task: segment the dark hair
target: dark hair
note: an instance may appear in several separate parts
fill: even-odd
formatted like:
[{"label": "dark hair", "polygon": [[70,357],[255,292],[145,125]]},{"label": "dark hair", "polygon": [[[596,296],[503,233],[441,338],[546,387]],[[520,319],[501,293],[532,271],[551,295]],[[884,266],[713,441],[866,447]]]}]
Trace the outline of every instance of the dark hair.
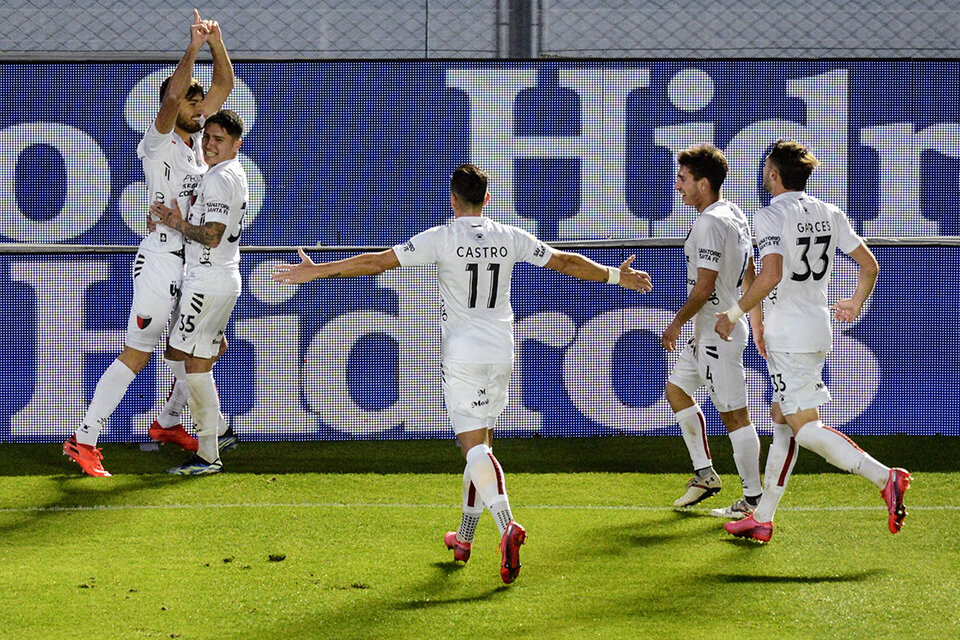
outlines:
[{"label": "dark hair", "polygon": [[236,112],[228,109],[222,109],[205,120],[205,127],[211,124],[216,124],[220,126],[230,135],[236,139],[240,139],[244,131],[244,125],[242,120]]},{"label": "dark hair", "polygon": [[819,165],[819,161],[806,147],[795,141],[784,139],[778,139],[773,145],[767,157],[771,163],[778,171],[784,188],[788,190],[801,191],[805,189],[807,181],[815,168]]},{"label": "dark hair", "polygon": [[[203,87],[199,80],[195,78],[192,78],[185,94],[184,99],[188,99],[197,95],[202,99],[205,97],[205,92]],[[161,103],[162,103],[166,94],[172,75],[164,79],[160,86],[159,98]]]},{"label": "dark hair", "polygon": [[487,173],[472,164],[462,164],[456,168],[451,177],[450,184],[450,191],[460,199],[475,206],[483,205],[487,192],[489,177]]},{"label": "dark hair", "polygon": [[681,151],[677,157],[678,164],[688,169],[695,180],[707,179],[713,191],[719,193],[729,168],[728,163],[722,151],[710,143],[691,146]]}]

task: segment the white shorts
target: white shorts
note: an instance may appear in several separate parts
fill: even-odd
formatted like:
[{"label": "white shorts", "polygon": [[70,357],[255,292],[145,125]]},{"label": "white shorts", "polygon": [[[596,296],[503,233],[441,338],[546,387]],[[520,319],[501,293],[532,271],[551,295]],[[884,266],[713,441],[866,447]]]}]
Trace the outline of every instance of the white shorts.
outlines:
[{"label": "white shorts", "polygon": [[171,328],[169,342],[171,347],[200,358],[211,358],[217,355],[230,317],[238,299],[237,295],[219,295],[195,291],[186,286],[181,297],[175,322]]},{"label": "white shorts", "polygon": [[170,322],[171,313],[175,308],[179,295],[183,274],[183,257],[172,253],[164,252],[141,251],[137,253],[132,268],[134,291],[125,340],[125,345],[144,352],[152,352],[160,340],[163,332]]},{"label": "white shorts", "polygon": [[777,403],[783,415],[791,415],[801,410],[819,407],[831,400],[831,394],[822,379],[822,373],[826,357],[826,352],[803,353],[799,352],[776,352],[767,350],[767,366],[773,390],[772,402]]},{"label": "white shorts", "polygon": [[455,363],[442,363],[442,384],[445,403],[451,423],[456,434],[483,428],[493,428],[497,419],[506,406],[508,397],[508,386],[513,366],[512,363],[480,364]]},{"label": "white shorts", "polygon": [[682,351],[667,380],[692,397],[701,387],[705,386],[714,405],[719,412],[727,412],[741,409],[747,406],[746,375],[743,360],[744,343],[726,342],[716,345],[698,345],[691,339]]}]

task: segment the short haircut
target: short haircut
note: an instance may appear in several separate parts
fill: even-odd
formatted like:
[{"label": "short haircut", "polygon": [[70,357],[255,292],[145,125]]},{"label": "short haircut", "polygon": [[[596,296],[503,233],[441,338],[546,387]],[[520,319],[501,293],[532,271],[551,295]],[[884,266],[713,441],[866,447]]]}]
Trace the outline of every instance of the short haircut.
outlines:
[{"label": "short haircut", "polygon": [[[184,97],[185,99],[189,99],[195,96],[199,96],[201,100],[205,97],[205,92],[203,87],[199,80],[195,78],[191,78],[191,81]],[[161,103],[162,103],[166,94],[172,75],[164,79],[160,87],[159,98]]]},{"label": "short haircut", "polygon": [[244,131],[244,125],[240,116],[234,111],[227,109],[222,109],[205,120],[205,127],[211,124],[216,124],[220,126],[230,135],[236,139],[240,139]]},{"label": "short haircut", "polygon": [[678,164],[688,169],[695,180],[707,179],[713,191],[719,193],[729,169],[728,163],[722,151],[710,143],[691,146],[681,151],[677,157]]},{"label": "short haircut", "polygon": [[450,184],[450,191],[460,199],[475,206],[483,206],[487,191],[489,177],[487,173],[472,164],[462,164],[456,168],[451,177]]},{"label": "short haircut", "polygon": [[778,171],[784,188],[788,190],[801,191],[805,189],[808,180],[813,170],[819,165],[819,161],[806,147],[795,141],[780,138],[774,143],[767,157],[771,163]]}]

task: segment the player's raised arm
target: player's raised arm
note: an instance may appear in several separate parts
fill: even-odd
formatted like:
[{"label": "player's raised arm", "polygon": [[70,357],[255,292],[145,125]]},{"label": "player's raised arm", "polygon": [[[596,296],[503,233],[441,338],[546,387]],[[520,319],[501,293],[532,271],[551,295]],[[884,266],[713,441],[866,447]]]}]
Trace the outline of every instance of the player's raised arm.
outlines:
[{"label": "player's raised arm", "polygon": [[181,101],[183,100],[190,86],[196,56],[209,35],[207,27],[195,12],[195,21],[190,27],[190,43],[169,81],[158,113],[155,120],[155,126],[158,132],[166,134],[173,130],[176,123]]},{"label": "player's raised arm", "polygon": [[633,269],[631,265],[635,259],[635,255],[631,255],[623,261],[619,267],[608,267],[595,262],[578,253],[567,252],[554,249],[551,258],[544,266],[551,269],[582,280],[619,284],[621,287],[642,292],[648,292],[652,290],[652,284],[650,276],[646,272]]},{"label": "player's raised arm", "polygon": [[277,282],[287,284],[299,284],[322,278],[352,277],[367,275],[376,275],[400,266],[397,256],[392,249],[376,253],[367,253],[340,260],[318,264],[312,261],[302,247],[297,249],[302,262],[295,264],[281,264],[275,266],[271,278]]},{"label": "player's raised arm", "polygon": [[[218,111],[234,88],[235,84],[233,67],[222,38],[222,33],[219,23],[213,20],[207,20],[202,23],[207,27],[209,35],[206,41],[211,51],[213,63],[213,71],[211,85],[203,100],[203,115],[208,116]],[[195,19],[200,20],[199,13],[194,9]]]}]

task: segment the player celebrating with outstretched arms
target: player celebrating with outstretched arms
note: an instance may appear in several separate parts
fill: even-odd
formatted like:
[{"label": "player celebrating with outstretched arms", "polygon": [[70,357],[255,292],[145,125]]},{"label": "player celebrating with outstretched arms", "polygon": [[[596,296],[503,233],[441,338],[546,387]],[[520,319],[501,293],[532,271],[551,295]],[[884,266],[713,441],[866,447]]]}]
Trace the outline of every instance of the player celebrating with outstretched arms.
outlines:
[{"label": "player celebrating with outstretched arms", "polygon": [[300,249],[301,263],[275,266],[273,279],[282,283],[302,283],[321,278],[375,275],[396,267],[436,264],[442,304],[440,311],[442,338],[442,382],[445,403],[449,418],[466,461],[462,486],[462,517],[458,531],[445,534],[444,541],[456,560],[466,562],[470,556],[474,533],[484,506],[490,511],[501,533],[501,580],[511,584],[520,572],[519,548],[527,537],[524,528],[514,520],[506,491],[503,471],[492,450],[493,429],[508,400],[507,388],[514,360],[513,314],[509,296],[514,264],[520,261],[546,267],[583,280],[606,282],[641,292],[651,291],[650,275],[630,268],[634,257],[627,258],[618,268],[602,266],[579,254],[554,250],[522,229],[497,223],[483,216],[483,208],[489,201],[487,174],[472,164],[464,164],[456,168],[450,180],[450,203],[455,217],[450,224],[433,227],[385,251],[317,265]]},{"label": "player celebrating with outstretched arms", "polygon": [[831,306],[838,321],[851,322],[857,318],[874,287],[878,274],[878,262],[839,208],[804,193],[808,178],[819,163],[812,153],[799,143],[781,139],[774,143],[763,166],[763,188],[772,195],[770,205],[757,211],[754,222],[762,269],[741,299],[727,311],[717,314],[716,331],[728,341],[738,318],[764,301],[762,336],[754,336],[761,354],[765,357],[774,394],[770,412],[775,434],[768,453],[763,497],[752,515],[724,525],[731,535],[769,542],[773,531],[773,517],[795,463],[797,444],[814,451],[836,467],[863,477],[879,487],[888,509],[888,529],[897,534],[906,515],[902,497],[912,481],[909,472],[900,468],[888,468],[870,456],[842,433],[821,423],[818,407],[832,398],[821,377],[826,355],[833,344],[827,290],[838,248],[852,258],[859,267],[858,284],[852,296]]}]

